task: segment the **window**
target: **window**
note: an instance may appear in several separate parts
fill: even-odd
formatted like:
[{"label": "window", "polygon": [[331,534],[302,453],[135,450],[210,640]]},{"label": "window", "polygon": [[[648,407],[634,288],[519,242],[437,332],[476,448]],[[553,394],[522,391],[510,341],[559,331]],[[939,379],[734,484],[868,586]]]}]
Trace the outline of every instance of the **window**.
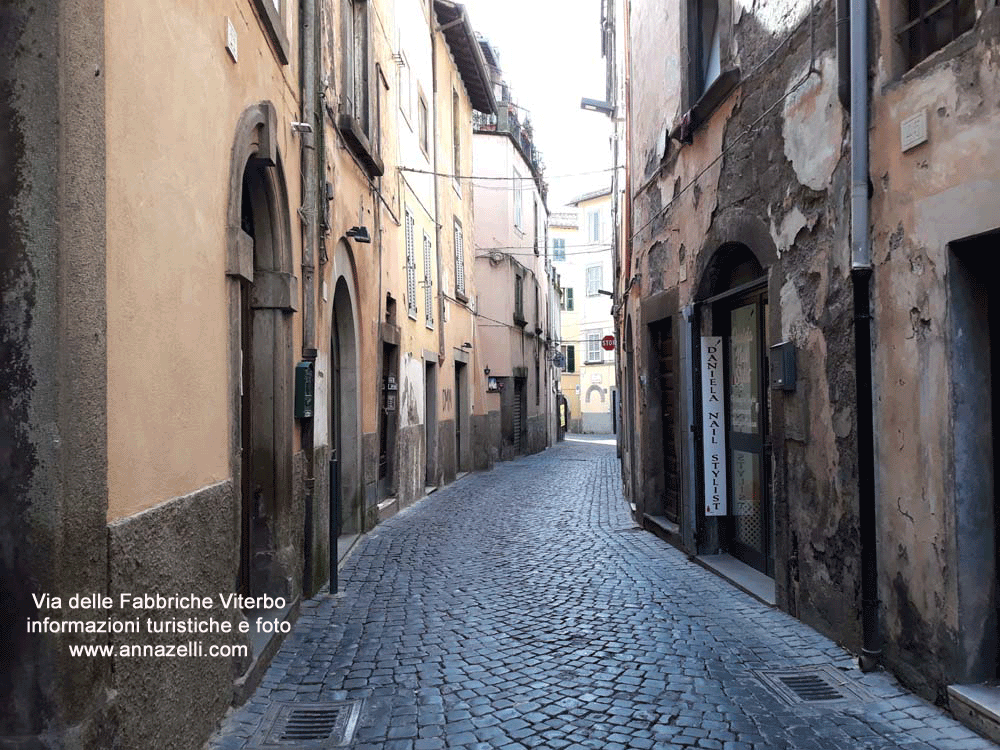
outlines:
[{"label": "window", "polygon": [[553,240],[553,261],[565,261],[566,258],[565,249],[566,244],[565,239],[557,238]]},{"label": "window", "polygon": [[603,284],[602,271],[602,266],[591,266],[586,269],[586,295],[589,297],[598,296],[599,290]]},{"label": "window", "polygon": [[575,345],[566,345],[562,346],[563,360],[562,371],[568,373],[575,373]]},{"label": "window", "polygon": [[414,239],[414,218],[408,207],[405,211],[406,276],[407,280],[407,304],[409,317],[416,320],[417,314],[416,287],[416,269]]},{"label": "window", "polygon": [[362,133],[367,137],[371,137],[370,108],[370,86],[368,0],[344,0],[344,77],[343,94],[345,98],[344,109],[345,113],[353,117]]},{"label": "window", "polygon": [[601,362],[603,359],[601,344],[602,335],[600,331],[592,331],[587,333],[587,363],[597,362]]},{"label": "window", "polygon": [[456,295],[464,296],[466,293],[464,264],[464,246],[463,229],[459,220],[455,217],[454,222],[454,241],[455,263],[455,287]]},{"label": "window", "polygon": [[461,161],[460,119],[461,121],[460,108],[460,101],[458,92],[453,90],[453,111],[452,115],[453,125],[453,172],[457,183],[458,176],[462,174]]},{"label": "window", "polygon": [[975,4],[973,0],[906,0],[906,23],[896,29],[896,36],[904,51],[907,69],[912,67],[971,28],[975,21]]},{"label": "window", "polygon": [[517,229],[523,229],[522,204],[522,179],[520,174],[514,169],[513,189],[514,211],[514,224]]},{"label": "window", "polygon": [[[373,83],[368,0],[342,0],[341,33],[343,64],[340,111],[336,124],[348,147],[362,163],[369,177],[384,175],[384,164],[379,156],[377,147],[379,124],[373,122],[374,117],[373,108],[380,106],[380,99],[373,102],[372,87]],[[378,76],[388,90],[388,82],[379,70]]]},{"label": "window", "polygon": [[692,51],[689,57],[691,105],[704,94],[721,72],[721,63],[720,52],[721,48],[718,0],[691,0],[689,16],[693,21],[690,37]]},{"label": "window", "polygon": [[425,315],[425,323],[428,328],[434,328],[433,291],[432,260],[432,249],[431,240],[428,234],[424,231],[423,238],[424,287]]},{"label": "window", "polygon": [[514,318],[516,323],[523,326],[526,322],[524,318],[523,301],[523,276],[519,273],[515,275],[514,286]]},{"label": "window", "polygon": [[425,156],[429,156],[429,138],[428,115],[428,106],[425,98],[422,92],[418,92],[418,135],[421,149]]},{"label": "window", "polygon": [[539,253],[539,242],[538,219],[538,203],[537,198],[533,198],[533,233],[534,253],[537,257]]},{"label": "window", "polygon": [[562,291],[561,302],[561,309],[565,311],[574,311],[574,301],[573,288],[566,288]]},{"label": "window", "polygon": [[600,214],[599,210],[592,210],[588,212],[588,240],[592,243],[600,243],[601,239],[601,227]]},{"label": "window", "polygon": [[284,16],[286,12],[284,0],[253,0],[261,25],[274,52],[283,66],[289,63],[289,43],[285,33],[285,21]]}]

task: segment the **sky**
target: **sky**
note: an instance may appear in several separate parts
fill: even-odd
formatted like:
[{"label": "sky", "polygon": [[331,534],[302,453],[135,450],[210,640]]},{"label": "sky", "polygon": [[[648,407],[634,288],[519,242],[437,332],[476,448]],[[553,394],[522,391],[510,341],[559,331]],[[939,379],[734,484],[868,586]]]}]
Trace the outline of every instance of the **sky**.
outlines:
[{"label": "sky", "polygon": [[571,177],[560,176],[610,168],[612,164],[610,140],[612,123],[605,114],[580,110],[580,98],[605,99],[605,62],[601,55],[600,0],[464,0],[473,27],[489,39],[498,52],[501,66],[516,103],[529,111],[537,147],[542,153],[549,190],[549,210],[558,211],[568,201],[583,193],[610,185],[611,172]]}]

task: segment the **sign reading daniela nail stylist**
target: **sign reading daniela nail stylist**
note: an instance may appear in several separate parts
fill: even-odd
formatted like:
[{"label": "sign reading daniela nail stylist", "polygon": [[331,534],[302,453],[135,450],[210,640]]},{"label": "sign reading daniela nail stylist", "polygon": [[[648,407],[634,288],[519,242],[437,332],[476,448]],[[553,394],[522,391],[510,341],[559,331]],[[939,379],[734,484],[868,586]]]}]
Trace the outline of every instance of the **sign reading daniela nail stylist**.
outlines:
[{"label": "sign reading daniela nail stylist", "polygon": [[727,485],[725,451],[725,432],[722,348],[722,338],[717,336],[702,336],[701,342],[702,407],[703,427],[705,506],[705,516],[724,516],[727,512]]}]

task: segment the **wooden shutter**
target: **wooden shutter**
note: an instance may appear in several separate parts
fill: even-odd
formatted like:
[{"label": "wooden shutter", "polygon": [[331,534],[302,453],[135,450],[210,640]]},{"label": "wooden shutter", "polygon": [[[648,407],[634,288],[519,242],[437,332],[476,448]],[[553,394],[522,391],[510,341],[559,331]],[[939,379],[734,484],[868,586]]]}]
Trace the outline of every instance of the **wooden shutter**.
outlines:
[{"label": "wooden shutter", "polygon": [[407,287],[407,302],[409,317],[416,318],[417,311],[416,290],[416,271],[414,240],[414,221],[413,216],[409,209],[406,209],[405,216],[406,267]]},{"label": "wooden shutter", "polygon": [[434,323],[433,298],[433,280],[431,268],[432,258],[432,247],[430,237],[424,232],[423,239],[424,286],[425,314],[425,322],[428,327],[433,327]]},{"label": "wooden shutter", "polygon": [[465,294],[464,248],[462,225],[461,225],[456,218],[454,226],[455,269],[456,278],[455,285],[457,293]]}]

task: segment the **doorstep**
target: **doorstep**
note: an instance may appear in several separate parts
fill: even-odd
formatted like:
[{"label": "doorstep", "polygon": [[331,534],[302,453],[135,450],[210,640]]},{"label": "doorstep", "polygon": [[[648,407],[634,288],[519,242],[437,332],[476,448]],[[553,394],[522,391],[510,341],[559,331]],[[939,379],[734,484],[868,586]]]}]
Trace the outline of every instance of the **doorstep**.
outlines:
[{"label": "doorstep", "polygon": [[948,685],[950,709],[956,719],[975,731],[1000,744],[1000,685],[996,681],[987,683],[964,685]]},{"label": "doorstep", "polygon": [[771,606],[775,606],[776,602],[774,579],[727,554],[694,556],[694,560],[703,566],[719,575],[748,594]]},{"label": "doorstep", "polygon": [[643,514],[643,520],[642,525],[647,529],[665,541],[679,548],[682,548],[682,543],[679,525],[668,520],[666,516]]}]

